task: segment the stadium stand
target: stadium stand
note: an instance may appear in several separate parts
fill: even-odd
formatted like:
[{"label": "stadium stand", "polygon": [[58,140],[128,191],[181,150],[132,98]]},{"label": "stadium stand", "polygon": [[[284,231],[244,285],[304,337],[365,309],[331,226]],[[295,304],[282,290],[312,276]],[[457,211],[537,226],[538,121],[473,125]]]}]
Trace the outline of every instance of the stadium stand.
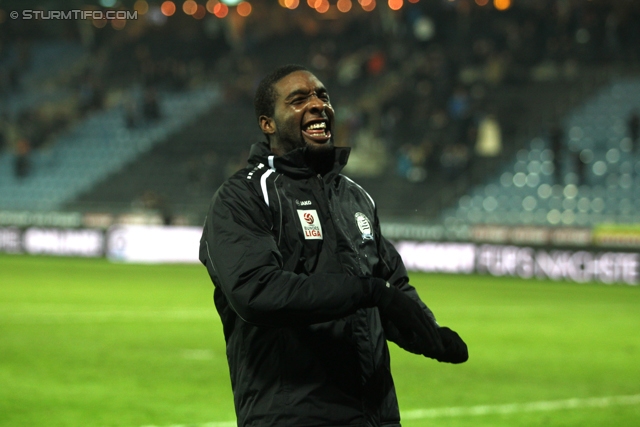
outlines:
[{"label": "stadium stand", "polygon": [[[190,91],[161,93],[159,97],[160,111],[168,113],[163,119],[132,129],[128,128],[125,121],[125,110],[123,106],[113,108],[91,114],[67,133],[61,136],[49,149],[36,151],[31,156],[32,172],[23,178],[15,176],[12,163],[13,156],[6,154],[0,158],[0,193],[1,207],[5,209],[38,210],[59,210],[67,203],[105,177],[115,172],[144,152],[196,118],[218,100],[219,91],[214,87],[202,87]],[[139,96],[134,89],[132,96]]]},{"label": "stadium stand", "polygon": [[[66,77],[41,86],[42,90],[9,92],[3,111],[24,111],[47,104],[62,104],[70,97],[81,106],[82,91],[104,90],[104,99],[98,107],[81,111],[66,127],[41,144],[32,144],[30,174],[21,178],[15,174],[21,146],[17,137],[0,150],[0,209],[118,211],[159,204],[174,213],[187,214],[198,225],[208,200],[222,178],[240,165],[248,145],[257,137],[250,101],[258,78],[270,68],[285,62],[305,62],[332,90],[333,102],[339,110],[336,137],[339,144],[353,147],[352,161],[346,172],[369,190],[379,203],[381,216],[437,222],[497,222],[550,225],[589,224],[605,219],[629,220],[635,155],[622,135],[633,106],[634,83],[622,79],[580,108],[585,99],[611,80],[615,74],[633,73],[638,61],[638,8],[624,2],[555,3],[517,2],[503,12],[471,2],[421,2],[396,13],[381,9],[379,14],[349,13],[341,19],[315,20],[314,10],[255,9],[256,18],[269,25],[230,35],[220,29],[213,15],[197,21],[181,12],[160,22],[149,15],[121,31],[96,27],[87,51],[67,42],[42,50],[32,48],[33,62],[62,70]],[[157,124],[130,126],[127,100],[133,87],[157,90],[168,114]],[[479,148],[479,134],[487,129],[501,136],[500,145]],[[17,43],[8,43],[0,62],[0,70],[17,59]],[[21,83],[42,79],[46,73],[34,72],[21,78]],[[59,67],[54,64],[57,58],[75,66]],[[11,26],[0,28],[11,42]],[[560,149],[551,147],[561,137]],[[300,20],[287,19],[295,12]],[[609,198],[596,196],[604,190]]]},{"label": "stadium stand", "polygon": [[[197,224],[203,220],[210,198],[224,178],[244,166],[249,145],[259,139],[258,127],[246,126],[247,120],[253,118],[253,109],[245,104],[218,103],[206,111],[129,164],[117,173],[106,178],[65,207],[72,210],[115,211],[121,212],[141,207],[152,209],[162,208],[168,210],[171,214],[191,217],[191,222]],[[143,206],[150,203],[156,204],[162,199],[162,206]]]},{"label": "stadium stand", "polygon": [[[5,86],[5,94],[0,99],[0,109],[3,113],[15,116],[28,109],[47,102],[53,102],[69,95],[69,89],[56,84],[56,79],[68,74],[72,68],[85,61],[88,53],[78,42],[55,40],[53,41],[38,41],[27,47],[22,47],[18,44],[11,45],[0,64],[0,72],[8,81],[3,82]],[[28,54],[20,52],[28,48]]]},{"label": "stadium stand", "polygon": [[625,119],[640,106],[640,79],[625,79],[613,82],[602,89],[593,97],[570,113],[562,122],[560,135],[562,146],[554,151],[551,134],[542,134],[531,140],[529,146],[518,151],[516,158],[502,172],[498,178],[477,186],[458,200],[458,206],[444,213],[445,221],[472,223],[519,224],[585,226],[606,222],[632,223],[640,220],[637,209],[640,205],[640,195],[636,189],[640,183],[637,176],[640,167]]}]

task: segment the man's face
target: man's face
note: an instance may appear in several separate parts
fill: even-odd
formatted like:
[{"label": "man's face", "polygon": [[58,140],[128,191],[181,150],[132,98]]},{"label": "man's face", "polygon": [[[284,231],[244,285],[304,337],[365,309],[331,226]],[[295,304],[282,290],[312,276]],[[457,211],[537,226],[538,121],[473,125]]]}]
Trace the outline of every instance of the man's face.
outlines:
[{"label": "man's face", "polygon": [[297,148],[308,146],[313,152],[326,152],[333,148],[332,130],[334,121],[334,111],[330,103],[328,93],[324,86],[314,75],[307,71],[296,71],[286,76],[275,84],[276,97],[273,118],[262,116],[259,121],[263,131],[269,135],[272,149],[276,154],[281,155]]}]

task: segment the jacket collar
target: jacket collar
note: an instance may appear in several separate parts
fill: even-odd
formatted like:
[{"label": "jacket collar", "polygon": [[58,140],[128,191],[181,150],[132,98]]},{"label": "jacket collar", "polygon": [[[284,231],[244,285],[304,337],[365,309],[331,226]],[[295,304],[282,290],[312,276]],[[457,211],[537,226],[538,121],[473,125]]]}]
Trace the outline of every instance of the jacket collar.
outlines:
[{"label": "jacket collar", "polygon": [[[293,150],[281,156],[277,156],[272,153],[267,142],[257,142],[251,146],[249,158],[249,163],[255,165],[261,163],[289,176],[296,178],[308,178],[317,174],[306,164],[304,159],[307,148],[306,147]],[[334,151],[334,165],[332,170],[323,177],[325,182],[331,182],[341,171],[347,163],[350,152],[350,148],[346,147],[336,147]]]}]

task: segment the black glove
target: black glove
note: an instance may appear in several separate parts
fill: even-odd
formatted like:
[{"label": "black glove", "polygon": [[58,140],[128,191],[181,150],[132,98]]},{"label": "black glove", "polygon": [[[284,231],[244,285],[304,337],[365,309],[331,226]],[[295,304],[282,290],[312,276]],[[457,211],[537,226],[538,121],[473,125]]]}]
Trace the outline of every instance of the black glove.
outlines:
[{"label": "black glove", "polygon": [[440,327],[438,331],[444,346],[444,351],[441,353],[425,354],[425,356],[431,357],[441,362],[457,364],[465,362],[468,360],[468,350],[466,344],[456,332],[447,327]]},{"label": "black glove", "polygon": [[377,306],[382,316],[393,323],[403,337],[415,343],[416,349],[420,354],[443,354],[445,350],[436,323],[432,320],[418,303],[399,289],[380,279],[371,279],[369,291],[371,305]]}]

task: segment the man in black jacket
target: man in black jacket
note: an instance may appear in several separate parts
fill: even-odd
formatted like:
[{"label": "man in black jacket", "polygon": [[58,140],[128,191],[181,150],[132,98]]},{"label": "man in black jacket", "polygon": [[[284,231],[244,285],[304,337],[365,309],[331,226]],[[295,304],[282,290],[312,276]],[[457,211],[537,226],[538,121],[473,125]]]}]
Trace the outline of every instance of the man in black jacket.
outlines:
[{"label": "man in black jacket", "polygon": [[268,142],[253,144],[248,166],[228,179],[214,195],[201,240],[200,257],[215,284],[214,301],[223,323],[238,425],[243,427],[400,426],[400,416],[391,373],[387,339],[407,350],[442,362],[459,363],[467,360],[467,347],[457,333],[436,323],[435,318],[411,285],[399,254],[380,232],[375,203],[361,187],[340,173],[347,161],[349,149],[333,147],[334,112],[326,88],[312,73],[297,65],[282,66],[263,79],[256,92],[255,105],[259,125]]}]

